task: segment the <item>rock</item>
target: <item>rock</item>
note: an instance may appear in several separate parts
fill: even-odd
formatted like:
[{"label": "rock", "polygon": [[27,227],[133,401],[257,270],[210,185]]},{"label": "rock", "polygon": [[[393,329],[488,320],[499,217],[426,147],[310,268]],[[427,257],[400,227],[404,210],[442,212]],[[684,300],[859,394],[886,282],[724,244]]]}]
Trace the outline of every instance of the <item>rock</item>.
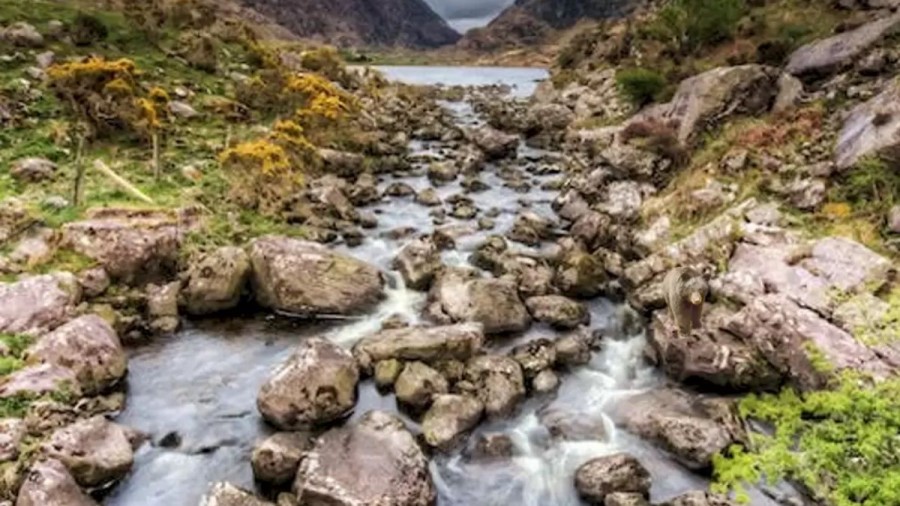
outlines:
[{"label": "rock", "polygon": [[470,457],[475,460],[482,461],[492,461],[512,458],[515,453],[515,446],[510,436],[499,433],[488,433],[478,437],[470,453]]},{"label": "rock", "polygon": [[4,29],[0,29],[0,40],[7,42],[15,46],[27,48],[39,48],[44,47],[45,43],[44,38],[33,25],[25,22],[17,22],[10,25]]},{"label": "rock", "polygon": [[348,426],[328,431],[318,439],[315,446],[301,463],[293,489],[300,504],[326,504],[338,506],[378,505],[405,506],[430,506],[436,502],[436,493],[428,467],[428,461],[412,436],[398,417],[375,410],[363,416],[361,420]]},{"label": "rock", "polygon": [[563,105],[555,103],[551,103],[541,104],[539,103],[530,108],[526,117],[526,132],[530,137],[542,132],[552,132],[564,130],[575,120],[575,114],[567,107]]},{"label": "rock", "polygon": [[439,395],[423,418],[422,425],[422,431],[425,441],[429,446],[449,451],[463,434],[477,426],[484,412],[484,404],[478,399],[465,395]]},{"label": "rock", "polygon": [[519,363],[526,378],[533,378],[539,373],[544,370],[552,368],[556,362],[556,351],[555,347],[551,341],[543,337],[515,347],[510,351],[510,356]]},{"label": "rock", "polygon": [[33,227],[24,233],[16,246],[7,256],[10,261],[28,270],[36,266],[45,265],[51,261],[57,250],[56,245],[56,240],[57,236],[55,231],[51,229],[43,227]]},{"label": "rock", "polygon": [[87,298],[93,298],[104,294],[111,285],[111,281],[108,274],[104,268],[100,267],[93,267],[80,272],[78,276],[78,283],[83,291],[83,295]]},{"label": "rock", "polygon": [[74,372],[81,388],[86,393],[99,393],[114,385],[126,374],[127,358],[116,333],[110,325],[97,315],[86,315],[73,320],[42,337],[26,351],[27,360],[50,364],[70,369]]},{"label": "rock", "polygon": [[394,388],[398,403],[416,412],[423,411],[429,407],[434,397],[448,392],[449,386],[446,379],[437,371],[421,362],[411,362],[406,364],[395,383]]},{"label": "rock", "polygon": [[432,241],[418,239],[408,243],[403,247],[394,261],[394,268],[398,270],[408,287],[415,290],[428,290],[437,273],[442,267],[440,253]]},{"label": "rock", "polygon": [[786,112],[795,108],[801,97],[804,90],[803,83],[798,79],[789,74],[785,73],[779,77],[777,83],[778,91],[772,107],[772,112],[777,114]]},{"label": "rock", "polygon": [[377,180],[371,173],[364,173],[359,176],[354,184],[349,190],[348,197],[354,206],[363,206],[373,204],[377,202],[381,199],[377,186]]},{"label": "rock", "polygon": [[120,480],[130,471],[134,461],[133,451],[129,436],[129,432],[125,427],[111,422],[102,416],[95,416],[55,431],[44,445],[43,450],[46,455],[63,463],[78,483],[84,487],[95,487]]},{"label": "rock", "polygon": [[569,296],[579,298],[591,298],[600,294],[604,288],[607,280],[607,275],[603,264],[596,258],[580,248],[574,248],[565,252],[559,262],[555,278],[555,283],[562,293]]},{"label": "rock", "polygon": [[150,322],[150,326],[153,331],[158,334],[170,334],[175,332],[178,328],[180,324],[178,309],[178,297],[181,287],[181,283],[177,281],[160,286],[150,284],[147,288],[147,315]]},{"label": "rock", "polygon": [[0,332],[18,334],[39,335],[55,328],[68,319],[75,312],[75,306],[81,299],[81,290],[74,276],[68,273],[57,273],[26,278],[15,283],[0,283]]},{"label": "rock", "polygon": [[221,247],[191,263],[188,269],[186,282],[182,294],[185,310],[191,315],[206,315],[235,308],[239,303],[250,276],[251,268],[249,256],[241,247]]},{"label": "rock", "polygon": [[252,268],[252,284],[257,301],[264,307],[295,314],[310,316],[345,315],[358,314],[371,308],[383,298],[383,280],[381,272],[377,268],[351,257],[338,254],[319,244],[280,236],[266,236],[252,241],[250,249],[250,260]]},{"label": "rock", "polygon": [[415,194],[415,190],[410,186],[406,183],[402,182],[396,182],[389,185],[385,190],[385,195],[396,197],[404,197],[409,196]]},{"label": "rock", "polygon": [[537,414],[540,424],[546,428],[552,438],[565,441],[607,442],[610,438],[603,417],[589,412],[576,409],[560,408],[552,404],[539,410]]},{"label": "rock", "polygon": [[415,199],[417,203],[430,207],[438,206],[442,204],[442,201],[436,190],[430,187],[425,189],[424,189],[417,194]]},{"label": "rock", "polygon": [[329,341],[319,338],[312,338],[303,342],[286,362],[280,366],[261,388],[257,400],[257,406],[264,419],[281,430],[303,430],[326,424],[341,419],[351,411],[355,404],[359,372],[351,354]]},{"label": "rock", "polygon": [[542,240],[552,239],[554,237],[553,228],[553,223],[533,212],[523,212],[518,215],[508,236],[511,240],[532,246],[538,246]]},{"label": "rock", "polygon": [[653,442],[672,454],[677,460],[690,469],[705,470],[711,467],[713,457],[733,444],[744,441],[743,428],[731,401],[721,398],[708,398],[673,389],[659,389],[624,399],[609,412],[614,422],[634,434]]},{"label": "rock", "polygon": [[480,148],[488,160],[495,160],[505,158],[514,155],[519,145],[519,136],[504,133],[490,127],[486,126],[475,130],[468,132],[467,138]]},{"label": "rock", "polygon": [[865,157],[876,156],[892,159],[900,155],[900,83],[891,80],[882,92],[873,98],[854,107],[847,116],[838,135],[835,147],[835,163],[838,170],[848,170]]},{"label": "rock", "polygon": [[644,496],[640,494],[618,492],[607,495],[603,506],[650,506],[650,504]]},{"label": "rock", "polygon": [[393,386],[403,369],[403,363],[395,359],[380,360],[375,364],[374,375],[374,380],[377,388],[382,389],[386,389]]},{"label": "rock", "polygon": [[556,356],[556,362],[559,366],[566,367],[571,367],[588,364],[591,358],[590,338],[579,332],[573,332],[566,336],[559,338],[554,344]]},{"label": "rock", "polygon": [[9,172],[12,177],[21,181],[33,183],[43,181],[52,178],[55,174],[57,170],[57,165],[49,160],[42,158],[25,158],[13,162]]},{"label": "rock", "polygon": [[559,387],[560,381],[559,377],[553,370],[543,370],[534,377],[531,384],[535,393],[540,394],[550,393],[554,391]]},{"label": "rock", "polygon": [[887,223],[889,231],[895,234],[900,234],[900,205],[892,207],[888,215]]},{"label": "rock", "polygon": [[480,352],[484,341],[483,326],[473,323],[465,323],[455,325],[435,327],[412,327],[383,330],[360,340],[354,348],[353,353],[363,369],[368,369],[375,363],[388,360],[420,361],[432,364],[442,360],[456,359],[464,361]]},{"label": "rock", "polygon": [[209,492],[201,499],[200,506],[275,506],[273,503],[262,500],[256,497],[251,493],[241,489],[227,482],[218,482],[213,484]]},{"label": "rock", "polygon": [[81,393],[76,375],[72,370],[51,364],[40,364],[38,365],[31,365],[14,372],[6,377],[0,387],[0,398],[9,398],[17,396],[23,396],[39,397],[44,394],[60,392],[64,390],[73,395],[77,396]]},{"label": "rock", "polygon": [[33,465],[19,491],[15,506],[99,506],[96,502],[83,492],[63,464],[56,460],[44,460]]},{"label": "rock", "polygon": [[0,462],[15,461],[19,455],[19,446],[26,434],[26,426],[23,420],[15,418],[5,418],[0,421]]},{"label": "rock", "polygon": [[63,228],[64,244],[78,252],[100,263],[114,280],[136,285],[170,278],[176,272],[183,229],[177,218],[165,212],[148,212],[123,209],[105,209],[89,212],[93,219],[65,224]]},{"label": "rock", "polygon": [[900,20],[900,15],[895,14],[861,26],[853,30],[841,33],[828,38],[812,42],[799,48],[790,56],[785,69],[787,73],[803,78],[814,79],[827,76],[838,72],[856,63],[867,50],[888,34],[892,32]]},{"label": "rock", "polygon": [[200,116],[200,113],[192,106],[186,102],[177,100],[169,102],[168,107],[169,112],[176,118],[187,120],[188,119],[192,119]]},{"label": "rock", "polygon": [[544,296],[532,297],[525,301],[528,311],[535,320],[547,323],[556,328],[565,329],[571,329],[590,322],[590,316],[585,306],[578,302],[559,295],[548,295]]},{"label": "rock", "polygon": [[36,55],[35,60],[38,65],[41,69],[45,70],[55,63],[56,56],[53,51],[46,51]]},{"label": "rock", "polygon": [[788,199],[791,204],[798,209],[806,211],[816,210],[824,201],[826,197],[826,182],[821,179],[798,179],[788,184],[785,190],[788,195]]},{"label": "rock", "polygon": [[486,415],[492,419],[504,418],[510,416],[525,396],[525,387],[522,369],[518,362],[508,357],[493,355],[483,355],[473,358],[468,362],[466,370],[466,379],[475,385],[478,398],[484,403]]},{"label": "rock", "polygon": [[628,124],[632,125],[641,122],[658,122],[662,124],[677,124],[674,135],[682,144],[694,140],[697,135],[731,115],[738,114],[754,115],[768,111],[777,89],[774,84],[777,75],[774,68],[751,64],[732,67],[719,67],[684,80],[679,86],[673,98],[669,103],[651,107],[635,116]]},{"label": "rock", "polygon": [[630,222],[635,220],[639,216],[643,200],[643,193],[642,186],[636,182],[632,181],[617,181],[609,184],[606,196],[602,201],[595,206],[596,210],[606,214],[612,218],[614,222]]},{"label": "rock", "polygon": [[582,499],[593,505],[603,505],[607,496],[613,493],[622,492],[640,494],[645,497],[649,497],[650,481],[650,474],[635,457],[622,453],[592,459],[577,469],[575,477],[575,487]]},{"label": "rock", "polygon": [[328,174],[332,174],[341,177],[354,177],[364,173],[366,164],[365,157],[359,154],[332,150],[330,149],[320,149],[318,153],[324,164],[324,171]]},{"label": "rock", "polygon": [[458,169],[454,161],[443,161],[439,162],[435,162],[430,165],[428,171],[428,179],[438,184],[450,182],[454,181],[458,175]]},{"label": "rock", "polygon": [[662,506],[739,506],[739,503],[731,500],[724,496],[702,491],[694,491],[682,495],[659,505]]},{"label": "rock", "polygon": [[295,432],[281,432],[268,437],[254,448],[251,459],[252,468],[255,479],[261,482],[274,485],[283,485],[291,483],[295,477],[300,463],[306,451],[312,448],[313,443],[308,434]]},{"label": "rock", "polygon": [[470,278],[466,271],[452,270],[445,270],[434,284],[429,294],[430,304],[429,311],[438,321],[459,322],[473,322],[482,323],[485,334],[497,334],[522,331],[530,327],[531,319],[525,306],[519,297],[515,282],[503,279]]}]

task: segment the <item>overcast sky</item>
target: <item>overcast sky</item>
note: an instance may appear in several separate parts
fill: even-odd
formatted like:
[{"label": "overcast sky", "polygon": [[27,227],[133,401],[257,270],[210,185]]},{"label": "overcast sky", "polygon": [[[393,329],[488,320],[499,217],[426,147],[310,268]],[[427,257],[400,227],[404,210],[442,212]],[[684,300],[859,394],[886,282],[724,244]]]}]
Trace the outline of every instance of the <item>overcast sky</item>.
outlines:
[{"label": "overcast sky", "polygon": [[425,0],[435,12],[442,16],[457,30],[463,33],[469,29],[485,25],[507,6],[512,4],[515,0]]}]

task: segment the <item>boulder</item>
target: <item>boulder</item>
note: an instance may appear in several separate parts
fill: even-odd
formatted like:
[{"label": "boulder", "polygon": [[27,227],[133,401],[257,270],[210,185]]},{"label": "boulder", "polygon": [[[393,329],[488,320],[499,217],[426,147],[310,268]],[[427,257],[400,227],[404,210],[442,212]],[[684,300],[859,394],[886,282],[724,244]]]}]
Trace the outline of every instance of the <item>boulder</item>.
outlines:
[{"label": "boulder", "polygon": [[525,387],[524,378],[521,366],[512,358],[494,355],[483,355],[474,358],[469,361],[466,368],[466,379],[474,386],[478,396],[485,406],[485,414],[492,419],[504,418],[511,415],[525,396]]},{"label": "boulder", "polygon": [[628,454],[621,453],[592,459],[578,468],[575,475],[575,486],[580,497],[590,504],[602,506],[607,496],[615,492],[637,493],[645,497],[649,497],[650,481],[650,473],[638,460]]},{"label": "boulder", "polygon": [[0,463],[15,461],[19,455],[19,446],[26,434],[26,425],[23,420],[15,418],[0,419]]},{"label": "boulder", "polygon": [[423,417],[422,430],[425,442],[432,447],[448,451],[456,443],[463,434],[477,426],[484,412],[484,404],[478,399],[465,395],[449,395],[437,395],[431,407]]},{"label": "boulder", "polygon": [[184,119],[191,119],[200,116],[200,114],[193,106],[186,102],[178,100],[173,100],[168,105],[168,110],[175,118]]},{"label": "boulder", "polygon": [[442,204],[442,200],[434,188],[429,187],[422,190],[418,193],[416,195],[415,201],[420,204],[424,206],[431,207],[438,206]]},{"label": "boulder", "polygon": [[428,290],[435,276],[442,266],[440,253],[433,242],[425,239],[418,239],[408,243],[403,247],[394,261],[394,268],[398,270],[408,287],[415,290]]},{"label": "boulder", "polygon": [[888,83],[883,91],[871,99],[854,107],[844,121],[835,145],[835,164],[839,170],[849,170],[858,162],[867,156],[877,156],[896,161],[900,155],[900,83],[893,80]]},{"label": "boulder", "polygon": [[531,246],[539,246],[542,240],[547,240],[552,239],[555,235],[553,231],[553,223],[537,214],[532,212],[522,212],[516,216],[513,226],[508,235],[509,239]]},{"label": "boulder", "polygon": [[328,149],[320,149],[318,153],[323,163],[325,173],[332,174],[342,177],[354,177],[364,172],[366,165],[365,157],[359,154]]},{"label": "boulder", "polygon": [[642,494],[617,492],[607,495],[603,506],[650,506],[650,504]]},{"label": "boulder", "polygon": [[125,376],[127,365],[127,358],[115,331],[103,318],[92,314],[75,319],[42,337],[25,352],[28,361],[50,364],[72,370],[75,374],[82,391],[91,394],[97,394],[114,385]]},{"label": "boulder", "polygon": [[605,268],[600,260],[579,247],[570,249],[564,252],[558,263],[555,279],[555,284],[564,295],[579,298],[590,298],[599,295],[603,290],[608,279]]},{"label": "boulder", "polygon": [[779,77],[777,82],[778,92],[772,107],[772,113],[779,114],[792,110],[796,107],[804,91],[803,83],[798,79],[789,74],[785,73]]},{"label": "boulder", "polygon": [[455,161],[441,161],[439,162],[434,162],[429,166],[427,175],[429,179],[436,184],[440,184],[454,181],[457,177],[459,171]]},{"label": "boulder", "polygon": [[455,359],[465,361],[480,352],[484,341],[482,325],[474,323],[464,323],[455,325],[435,327],[411,327],[383,330],[373,335],[364,338],[353,348],[353,353],[363,369],[369,369],[375,363],[392,359],[408,361],[421,361],[427,363],[433,363],[443,360]]},{"label": "boulder", "polygon": [[552,368],[556,362],[556,350],[554,345],[550,340],[543,338],[539,338],[515,347],[510,351],[510,355],[515,361],[519,363],[526,378],[533,378],[543,371]]},{"label": "boulder", "polygon": [[178,310],[178,300],[182,282],[176,281],[162,285],[157,285],[151,284],[147,286],[147,316],[150,323],[150,327],[152,331],[158,334],[170,334],[175,332],[178,328],[180,324],[180,320]]},{"label": "boulder", "polygon": [[281,432],[268,437],[254,448],[251,459],[251,463],[254,476],[257,481],[274,485],[283,485],[290,484],[295,477],[300,463],[306,451],[312,448],[313,443],[308,434],[300,432]]},{"label": "boulder", "polygon": [[226,482],[218,482],[213,484],[209,492],[201,499],[200,506],[276,506],[272,503],[258,498],[251,493]]},{"label": "boulder", "polygon": [[24,22],[15,22],[5,28],[0,28],[0,40],[10,43],[14,46],[26,48],[40,48],[45,46],[45,40],[41,33],[31,24]]},{"label": "boulder", "polygon": [[604,422],[604,417],[588,411],[558,407],[552,404],[539,410],[537,414],[540,424],[546,428],[552,438],[565,441],[605,442],[610,440],[607,428]]},{"label": "boulder", "polygon": [[431,303],[428,309],[429,314],[440,322],[473,322],[482,323],[485,334],[497,334],[522,331],[530,327],[531,319],[525,306],[519,297],[516,282],[504,279],[473,278],[470,271],[455,269],[448,269],[443,271],[432,287],[429,296]]},{"label": "boulder", "polygon": [[250,260],[252,268],[252,284],[257,301],[264,307],[290,313],[309,316],[348,315],[361,313],[376,305],[383,297],[383,277],[378,269],[354,258],[336,253],[319,244],[280,236],[265,236],[252,242],[250,249]]},{"label": "boulder", "polygon": [[348,197],[352,204],[356,206],[363,206],[373,204],[379,201],[381,197],[377,187],[377,180],[372,174],[367,172],[360,175],[349,189],[348,193]]},{"label": "boulder", "polygon": [[495,160],[505,158],[515,154],[519,144],[519,137],[515,135],[502,132],[487,126],[485,126],[468,132],[468,139],[480,148],[483,152],[488,160]]},{"label": "boulder", "polygon": [[166,212],[146,211],[137,211],[125,209],[106,209],[89,211],[90,219],[66,224],[63,228],[63,244],[101,264],[112,278],[127,284],[139,284],[171,278],[176,272],[183,229],[178,218]]},{"label": "boulder", "polygon": [[[18,198],[10,197],[0,200],[0,243],[5,243],[10,240],[15,238],[24,231],[28,230],[31,225],[35,224],[36,219],[26,205],[24,201]],[[2,119],[2,111],[0,111],[0,119]]]},{"label": "boulder", "polygon": [[261,388],[257,400],[257,406],[264,419],[281,430],[303,430],[330,423],[346,416],[354,408],[359,372],[351,354],[333,343],[321,338],[312,338],[303,342],[286,362],[280,366]]},{"label": "boulder", "polygon": [[828,76],[853,65],[860,60],[864,53],[889,33],[893,32],[900,20],[900,14],[894,14],[861,26],[853,30],[843,32],[828,38],[812,42],[799,48],[790,56],[785,69],[789,74],[806,79],[814,79]]},{"label": "boulder", "polygon": [[44,460],[33,465],[19,491],[15,506],[99,506],[96,502],[83,492],[63,464],[56,460]]},{"label": "boulder", "polygon": [[574,332],[558,339],[554,344],[557,365],[564,367],[571,367],[588,364],[591,358],[590,337],[580,332]]},{"label": "boulder", "polygon": [[93,298],[104,294],[111,285],[111,281],[108,274],[104,268],[100,267],[93,267],[82,271],[78,275],[77,281],[81,287],[83,294],[86,298]]},{"label": "boulder", "polygon": [[374,372],[374,380],[377,388],[382,389],[387,389],[393,386],[403,369],[403,363],[395,359],[389,359],[385,360],[382,360],[375,363]]},{"label": "boulder", "polygon": [[70,369],[50,364],[39,364],[25,367],[5,377],[0,385],[0,398],[7,398],[19,396],[38,397],[46,394],[64,391],[78,397],[81,393],[78,380],[74,372]]},{"label": "boulder", "polygon": [[393,415],[377,411],[366,413],[357,423],[331,430],[321,436],[301,464],[294,485],[294,490],[300,504],[325,504],[337,506],[382,505],[401,506],[432,506],[436,500],[436,492],[429,470],[427,459],[402,421]]},{"label": "boulder", "polygon": [[558,103],[538,103],[529,109],[525,120],[526,128],[526,133],[531,136],[536,135],[542,132],[554,132],[564,130],[575,120],[575,115],[570,108]]},{"label": "boulder", "polygon": [[739,506],[740,503],[732,500],[725,496],[702,491],[692,491],[660,504],[660,506]]},{"label": "boulder", "polygon": [[768,111],[773,100],[777,89],[775,84],[778,74],[776,69],[760,65],[751,64],[739,66],[716,68],[684,80],[679,86],[672,100],[668,103],[648,108],[629,121],[629,126],[641,122],[655,122],[663,124],[675,124],[675,137],[682,143],[693,141],[700,133],[717,124],[728,116],[739,114],[755,115]]},{"label": "boulder", "polygon": [[888,229],[891,233],[896,234],[900,234],[900,205],[892,207],[888,214],[887,221]]},{"label": "boulder", "polygon": [[437,371],[421,362],[411,362],[406,364],[396,381],[394,385],[394,389],[398,403],[403,406],[411,409],[415,412],[420,412],[428,408],[435,396],[448,393],[449,387],[447,380]]},{"label": "boulder", "polygon": [[235,308],[239,302],[250,276],[251,268],[249,256],[241,247],[221,247],[205,255],[190,265],[187,272],[187,278],[181,293],[185,310],[192,315],[206,315]]},{"label": "boulder", "polygon": [[531,389],[537,394],[545,394],[553,392],[560,386],[560,379],[557,373],[548,369],[546,369],[539,372],[531,381]]},{"label": "boulder", "polygon": [[547,295],[528,298],[525,302],[528,311],[535,320],[547,323],[556,328],[565,329],[575,328],[590,321],[590,315],[584,305],[571,299],[557,295]]},{"label": "boulder", "polygon": [[96,416],[56,430],[42,447],[45,454],[63,463],[79,485],[86,487],[96,487],[120,480],[130,471],[134,461],[134,456],[128,429],[122,426],[109,421],[102,416]]},{"label": "boulder", "polygon": [[16,334],[40,335],[61,325],[74,314],[76,305],[81,301],[81,289],[75,277],[67,272],[54,274],[29,277],[14,283],[0,283],[0,332]]},{"label": "boulder", "polygon": [[52,178],[55,174],[57,170],[57,165],[51,161],[43,158],[25,158],[13,162],[9,172],[12,177],[21,181],[28,182],[38,182]]},{"label": "boulder", "polygon": [[613,407],[610,414],[614,423],[632,433],[653,442],[672,454],[680,463],[693,470],[708,470],[711,466],[713,457],[733,444],[744,441],[743,428],[731,401],[725,399],[696,396],[680,390],[668,389],[659,389],[624,399]]}]

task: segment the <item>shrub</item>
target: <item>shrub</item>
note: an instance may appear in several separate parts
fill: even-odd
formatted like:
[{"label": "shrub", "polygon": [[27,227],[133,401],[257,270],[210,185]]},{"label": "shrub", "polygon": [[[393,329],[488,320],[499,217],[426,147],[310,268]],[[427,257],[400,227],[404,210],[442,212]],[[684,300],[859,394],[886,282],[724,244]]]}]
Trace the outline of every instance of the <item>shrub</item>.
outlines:
[{"label": "shrub", "polygon": [[339,53],[335,48],[328,46],[324,46],[315,49],[304,51],[301,55],[301,64],[303,68],[311,72],[317,73],[326,77],[332,81],[337,82],[348,88],[352,83],[351,75],[347,72],[346,67]]},{"label": "shrub", "polygon": [[180,55],[193,67],[206,72],[213,73],[216,71],[218,64],[218,50],[216,42],[212,37],[204,33],[197,31],[190,31],[182,34],[179,38]]},{"label": "shrub", "polygon": [[732,447],[725,455],[714,457],[714,473],[719,491],[736,490],[742,495],[744,483],[755,484],[764,479],[771,483],[787,478],[795,480],[811,491],[817,500],[840,506],[880,506],[900,503],[900,442],[897,437],[900,432],[900,380],[893,378],[873,384],[861,376],[844,373],[837,381],[836,389],[800,394],[789,388],[777,395],[749,396],[740,403],[741,416],[769,424],[776,430],[773,435],[752,434],[749,448]]},{"label": "shrub", "polygon": [[746,12],[745,0],[672,0],[660,10],[655,21],[649,31],[685,54],[699,49],[731,38],[734,34],[739,22]]},{"label": "shrub", "polygon": [[106,39],[109,33],[107,27],[96,17],[91,15],[80,13],[73,21],[68,30],[73,43],[77,46],[86,46],[91,45]]},{"label": "shrub", "polygon": [[666,123],[654,119],[641,121],[635,121],[631,123],[622,131],[621,140],[627,143],[635,140],[639,140],[642,148],[660,155],[672,161],[674,167],[681,167],[689,161],[689,155],[687,151],[678,140],[677,122],[670,122]]},{"label": "shrub", "polygon": [[835,200],[845,201],[851,203],[854,209],[880,217],[885,215],[892,206],[900,201],[900,174],[892,164],[878,158],[871,157],[862,160],[835,184]]},{"label": "shrub", "polygon": [[627,96],[630,101],[639,106],[645,105],[654,101],[666,87],[667,83],[665,78],[657,72],[648,69],[638,68],[620,70],[616,75],[616,80],[621,92]]}]

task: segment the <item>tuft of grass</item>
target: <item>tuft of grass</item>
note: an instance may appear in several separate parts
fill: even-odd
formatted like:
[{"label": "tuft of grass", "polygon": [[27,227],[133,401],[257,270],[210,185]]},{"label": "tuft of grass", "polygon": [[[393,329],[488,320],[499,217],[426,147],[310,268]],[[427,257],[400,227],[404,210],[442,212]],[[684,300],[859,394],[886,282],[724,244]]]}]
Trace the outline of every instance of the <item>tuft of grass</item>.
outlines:
[{"label": "tuft of grass", "polygon": [[618,71],[616,75],[616,80],[620,90],[631,102],[640,107],[650,103],[656,101],[667,86],[667,81],[664,76],[653,70],[642,68],[630,68]]}]

